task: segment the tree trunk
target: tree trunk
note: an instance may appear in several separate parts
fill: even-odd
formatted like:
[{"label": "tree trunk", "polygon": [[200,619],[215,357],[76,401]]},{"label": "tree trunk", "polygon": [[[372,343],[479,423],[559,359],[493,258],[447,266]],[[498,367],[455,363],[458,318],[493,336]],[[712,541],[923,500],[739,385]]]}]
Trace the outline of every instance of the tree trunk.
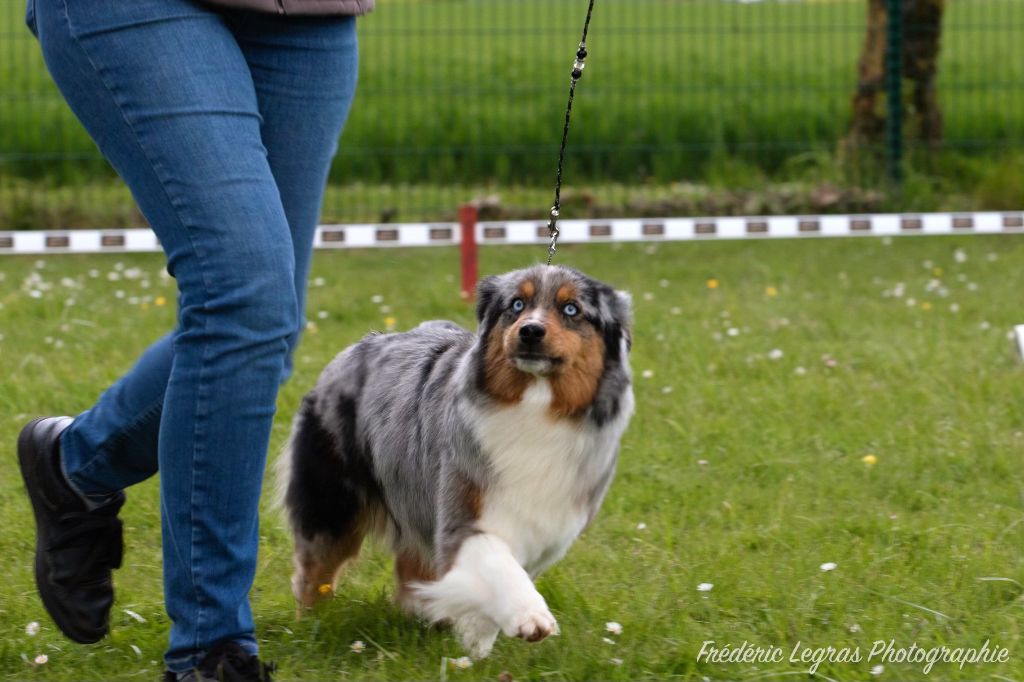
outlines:
[{"label": "tree trunk", "polygon": [[913,87],[912,103],[919,137],[931,147],[938,147],[941,142],[943,133],[943,123],[936,90],[937,65],[940,47],[941,24],[945,0],[904,0],[904,23],[906,32],[904,45],[903,66],[904,76],[912,81]]},{"label": "tree trunk", "polygon": [[[942,141],[943,123],[935,86],[940,43],[941,23],[945,0],[903,0],[903,77],[910,80],[912,85],[911,111],[917,135],[931,147],[937,147]],[[850,130],[842,145],[849,149],[874,145],[882,141],[885,130],[885,113],[879,104],[885,85],[885,66],[888,19],[886,0],[868,0],[868,19],[865,43],[858,64],[858,84],[852,100],[853,116]]]}]

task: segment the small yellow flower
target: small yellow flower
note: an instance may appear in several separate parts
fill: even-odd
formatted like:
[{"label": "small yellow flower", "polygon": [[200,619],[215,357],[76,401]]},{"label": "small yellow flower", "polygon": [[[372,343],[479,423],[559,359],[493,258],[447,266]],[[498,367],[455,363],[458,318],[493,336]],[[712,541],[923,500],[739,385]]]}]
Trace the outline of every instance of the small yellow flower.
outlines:
[{"label": "small yellow flower", "polygon": [[922,302],[921,306],[923,310],[928,311],[932,309],[932,304],[929,302]]},{"label": "small yellow flower", "polygon": [[866,454],[862,459],[863,463],[868,466],[874,466],[877,462],[877,457],[873,454]]},{"label": "small yellow flower", "polygon": [[159,307],[164,306],[166,303],[166,298],[163,296],[157,296],[154,301],[154,305],[158,306]]},{"label": "small yellow flower", "polygon": [[765,295],[769,297],[774,297],[778,295],[778,291],[776,287],[772,286],[767,286],[765,289]]},{"label": "small yellow flower", "polygon": [[932,274],[936,277],[941,277],[943,273],[943,269],[937,266],[932,269]]},{"label": "small yellow flower", "polygon": [[325,595],[329,594],[332,590],[331,585],[326,583],[319,586],[318,590],[321,595]]},{"label": "small yellow flower", "polygon": [[391,316],[387,316],[384,321],[386,327],[389,331],[394,330],[396,324],[396,318]]},{"label": "small yellow flower", "polygon": [[707,288],[712,289],[717,289],[719,286],[719,281],[714,278],[709,278],[706,282]]}]

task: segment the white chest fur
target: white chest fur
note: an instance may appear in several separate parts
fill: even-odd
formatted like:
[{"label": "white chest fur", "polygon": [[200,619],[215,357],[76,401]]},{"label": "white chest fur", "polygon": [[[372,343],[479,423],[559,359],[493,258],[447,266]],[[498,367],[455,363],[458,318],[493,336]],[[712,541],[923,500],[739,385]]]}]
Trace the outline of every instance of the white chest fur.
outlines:
[{"label": "white chest fur", "polygon": [[489,480],[479,524],[482,531],[493,533],[507,542],[514,556],[531,575],[535,575],[562,557],[585,526],[594,509],[593,491],[606,476],[613,465],[619,438],[631,411],[631,399],[622,419],[599,429],[583,421],[555,419],[550,415],[551,389],[546,379],[536,379],[516,405],[478,411],[475,417],[476,433],[491,464],[494,479]]}]

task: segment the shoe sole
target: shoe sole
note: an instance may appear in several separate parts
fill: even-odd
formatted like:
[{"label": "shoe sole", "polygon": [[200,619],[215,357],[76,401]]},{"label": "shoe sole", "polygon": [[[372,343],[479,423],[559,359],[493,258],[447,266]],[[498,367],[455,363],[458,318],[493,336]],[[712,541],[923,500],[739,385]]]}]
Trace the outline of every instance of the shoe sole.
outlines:
[{"label": "shoe sole", "polygon": [[78,629],[73,625],[62,621],[63,612],[43,584],[42,576],[46,567],[42,549],[40,516],[48,510],[30,483],[27,471],[34,462],[35,450],[31,437],[37,425],[48,418],[37,418],[24,427],[19,435],[17,446],[19,466],[24,484],[33,508],[36,530],[36,537],[34,571],[37,589],[44,606],[58,628],[70,639],[80,644],[91,644],[100,641],[109,632],[109,626],[102,632],[98,634],[93,631],[85,631]]}]

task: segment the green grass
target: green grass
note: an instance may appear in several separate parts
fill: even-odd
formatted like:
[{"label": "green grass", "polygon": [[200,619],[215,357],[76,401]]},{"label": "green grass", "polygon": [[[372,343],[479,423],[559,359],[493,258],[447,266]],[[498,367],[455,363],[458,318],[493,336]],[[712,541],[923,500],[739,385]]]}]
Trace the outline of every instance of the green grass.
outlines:
[{"label": "green grass", "polygon": [[[865,3],[859,0],[808,3],[633,0],[606,0],[594,9],[587,72],[578,89],[568,161],[570,179],[620,182],[692,180],[708,177],[723,157],[737,159],[773,176],[785,176],[793,159],[809,152],[832,153],[847,129],[866,17]],[[429,2],[382,0],[377,11],[360,21],[362,53],[359,91],[332,175],[332,182],[473,184],[485,180],[516,184],[546,183],[552,174],[567,92],[569,67],[586,3],[548,0],[438,0]],[[1018,0],[965,0],[949,3],[944,29],[938,87],[945,116],[946,137],[952,156],[997,156],[1004,147],[1021,146],[1024,123],[1024,60],[1016,59],[1024,9]],[[10,0],[0,7],[0,33],[7,35],[0,62],[0,153],[5,155],[0,173],[80,180],[108,173],[91,143],[58,96],[43,67],[38,48],[21,24],[22,2]]]},{"label": "green grass", "polygon": [[[755,167],[736,161],[720,161],[704,183],[573,183],[563,186],[561,201],[563,217],[580,218],[733,215],[807,215],[849,213],[1020,210],[1024,183],[1024,153],[1009,153],[1002,160],[957,158],[938,174],[911,172],[899,191],[858,184],[848,171],[826,155],[807,155],[791,163],[791,180],[776,183]],[[478,203],[482,220],[545,219],[552,200],[552,187],[491,182],[461,185],[353,183],[326,187],[321,223],[455,221],[461,203]],[[117,179],[96,180],[83,184],[54,185],[46,181],[0,178],[0,230],[135,227],[146,225],[126,186]]]},{"label": "green grass", "polygon": [[[450,634],[425,628],[393,607],[390,558],[371,548],[345,578],[338,596],[298,622],[288,587],[290,546],[278,517],[265,509],[254,608],[265,656],[281,664],[283,680],[492,679],[507,670],[518,680],[787,679],[808,667],[788,662],[752,665],[696,662],[703,641],[795,647],[860,646],[865,657],[875,641],[894,639],[898,646],[979,646],[987,639],[1011,652],[1009,663],[958,667],[938,664],[929,680],[1024,678],[1022,620],[1024,509],[1020,454],[1024,445],[1024,372],[1006,335],[1021,319],[1019,274],[1024,266],[1024,239],[971,237],[564,246],[558,259],[629,290],[634,294],[637,413],[623,443],[618,475],[595,525],[538,584],[561,623],[562,635],[538,646],[502,639],[491,657],[466,670],[443,668],[442,658],[464,655]],[[34,591],[30,561],[33,540],[30,512],[13,461],[17,430],[30,416],[81,411],[173,322],[173,283],[162,278],[158,255],[0,259],[0,452],[0,575],[0,680],[155,680],[168,626],[162,605],[157,490],[154,480],[128,491],[126,566],[118,572],[112,636],[95,646],[74,646],[55,632]],[[281,392],[271,447],[275,454],[285,439],[291,415],[321,368],[340,349],[394,315],[401,330],[433,317],[471,324],[471,309],[456,298],[457,254],[453,248],[318,253],[308,310],[317,327],[298,349],[296,374]],[[484,274],[523,266],[543,256],[540,248],[491,248],[481,251]],[[820,679],[865,680],[875,662],[823,664]],[[919,665],[885,663],[882,679],[923,679]],[[623,624],[620,637],[604,632],[606,620]],[[37,669],[26,662],[42,652],[50,661]],[[35,638],[23,633],[31,620],[43,625]],[[369,645],[361,655],[348,649],[354,639]],[[695,590],[702,581],[715,584],[710,593]],[[382,295],[386,313],[370,300]]]}]

